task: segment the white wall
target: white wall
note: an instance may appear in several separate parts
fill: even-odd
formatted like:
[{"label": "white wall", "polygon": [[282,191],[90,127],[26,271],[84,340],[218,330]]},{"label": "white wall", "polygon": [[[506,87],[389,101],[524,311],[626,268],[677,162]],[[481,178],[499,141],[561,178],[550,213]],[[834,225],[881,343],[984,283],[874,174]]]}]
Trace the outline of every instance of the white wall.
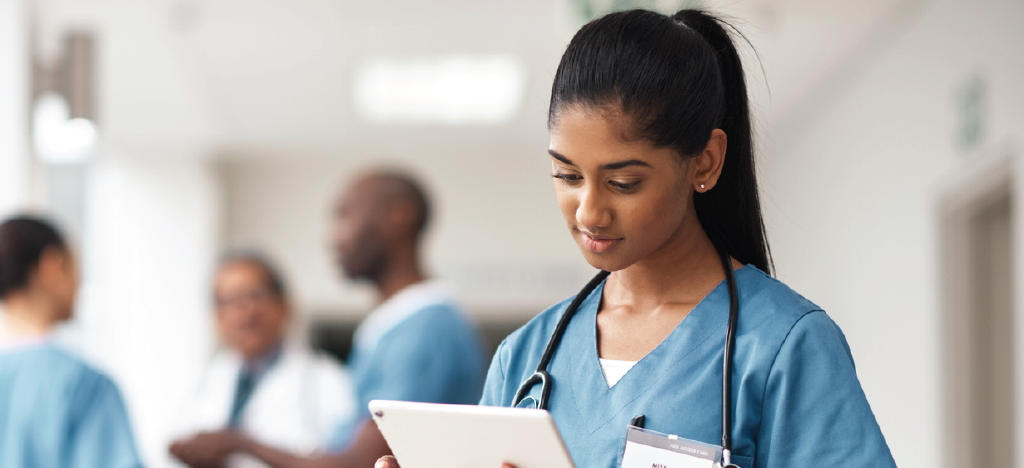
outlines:
[{"label": "white wall", "polygon": [[[941,466],[943,424],[939,284],[939,203],[947,194],[944,182],[955,179],[992,149],[1011,145],[1020,154],[1019,142],[1024,135],[1024,63],[1021,59],[1024,42],[1024,3],[996,0],[974,1],[936,0],[906,26],[890,49],[872,63],[860,81],[825,115],[779,141],[792,141],[790,145],[771,148],[762,168],[769,229],[779,277],[828,311],[848,336],[857,364],[859,376],[899,466]],[[961,155],[955,148],[955,91],[971,74],[979,72],[989,79],[986,135],[977,150]]]},{"label": "white wall", "polygon": [[80,241],[84,267],[79,309],[66,337],[82,349],[88,359],[110,374],[123,392],[146,466],[164,466],[167,462],[167,437],[184,395],[193,390],[213,344],[209,288],[210,272],[221,243],[221,182],[209,157],[209,138],[218,128],[211,118],[202,84],[190,63],[176,48],[168,19],[170,2],[153,2],[36,0],[31,4],[34,33],[34,58],[45,62],[55,58],[62,36],[71,30],[93,33],[96,40],[96,121],[100,140],[93,160],[87,163],[84,194],[84,227]]},{"label": "white wall", "polygon": [[28,144],[28,97],[31,92],[30,67],[28,44],[28,9],[25,0],[0,0],[0,219],[14,211],[25,207],[29,200],[30,190],[30,156]]},{"label": "white wall", "polygon": [[545,139],[537,142],[534,154],[511,152],[454,143],[446,148],[428,146],[399,158],[375,158],[370,155],[340,155],[333,159],[254,160],[229,162],[221,166],[225,190],[225,241],[229,246],[262,248],[278,260],[289,279],[303,308],[318,313],[328,311],[357,314],[367,313],[373,299],[369,292],[343,279],[333,264],[329,241],[331,207],[340,191],[359,171],[383,163],[408,167],[424,180],[435,202],[436,213],[425,246],[425,258],[429,271],[454,285],[473,312],[480,314],[508,312],[531,315],[575,292],[593,272],[579,255],[557,209],[550,179]]}]

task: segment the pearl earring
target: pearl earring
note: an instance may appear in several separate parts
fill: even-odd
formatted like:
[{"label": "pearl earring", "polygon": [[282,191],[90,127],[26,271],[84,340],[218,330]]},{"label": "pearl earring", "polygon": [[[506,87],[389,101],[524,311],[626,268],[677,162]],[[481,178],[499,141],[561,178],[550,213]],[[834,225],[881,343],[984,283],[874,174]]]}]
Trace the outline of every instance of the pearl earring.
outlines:
[{"label": "pearl earring", "polygon": [[700,184],[700,188],[703,189],[705,188],[705,184]]}]

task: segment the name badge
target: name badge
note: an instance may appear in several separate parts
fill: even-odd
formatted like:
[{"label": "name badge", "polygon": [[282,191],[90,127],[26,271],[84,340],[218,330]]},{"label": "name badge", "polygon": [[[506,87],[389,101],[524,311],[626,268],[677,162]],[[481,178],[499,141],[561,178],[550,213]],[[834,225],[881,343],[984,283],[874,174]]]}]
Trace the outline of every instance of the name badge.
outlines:
[{"label": "name badge", "polygon": [[628,426],[625,446],[621,468],[711,468],[720,467],[722,456],[722,447],[681,438],[677,436],[632,426]]}]

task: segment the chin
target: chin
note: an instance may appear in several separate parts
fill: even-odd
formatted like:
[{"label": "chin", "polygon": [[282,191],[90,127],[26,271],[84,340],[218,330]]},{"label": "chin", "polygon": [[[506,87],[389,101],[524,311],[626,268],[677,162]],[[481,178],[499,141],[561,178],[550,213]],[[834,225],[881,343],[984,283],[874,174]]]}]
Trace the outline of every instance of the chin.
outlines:
[{"label": "chin", "polygon": [[622,258],[613,251],[599,254],[581,247],[581,251],[588,264],[595,268],[600,270],[612,272],[624,269],[633,263]]}]

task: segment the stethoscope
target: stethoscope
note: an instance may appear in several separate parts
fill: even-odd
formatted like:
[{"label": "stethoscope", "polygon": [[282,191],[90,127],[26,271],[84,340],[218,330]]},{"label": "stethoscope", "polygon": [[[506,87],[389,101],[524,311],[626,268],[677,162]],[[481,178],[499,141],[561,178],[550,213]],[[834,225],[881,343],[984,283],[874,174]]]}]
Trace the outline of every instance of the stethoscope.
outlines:
[{"label": "stethoscope", "polygon": [[[739,304],[737,289],[731,258],[725,249],[716,245],[726,277],[730,304],[723,363],[722,386],[722,443],[724,468],[739,468],[731,464],[731,371]],[[579,292],[564,312],[551,336],[541,357],[535,372],[521,384],[515,395],[512,406],[517,407],[533,386],[539,382],[541,386],[541,396],[535,407],[546,410],[552,386],[552,377],[547,371],[547,367],[564,334],[570,320],[581,304],[609,275],[609,271],[601,271]],[[639,415],[631,420],[631,425],[643,426],[644,415]]]}]

